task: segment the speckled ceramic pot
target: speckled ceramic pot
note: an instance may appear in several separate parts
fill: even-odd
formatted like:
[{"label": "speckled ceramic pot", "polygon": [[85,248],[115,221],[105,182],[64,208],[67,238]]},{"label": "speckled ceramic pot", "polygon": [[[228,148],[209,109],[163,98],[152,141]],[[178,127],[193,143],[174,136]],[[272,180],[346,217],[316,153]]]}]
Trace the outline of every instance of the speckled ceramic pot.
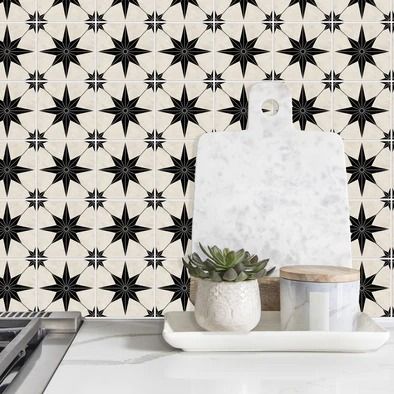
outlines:
[{"label": "speckled ceramic pot", "polygon": [[203,328],[209,331],[237,331],[246,332],[252,330],[259,322],[261,315],[261,306],[259,288],[257,280],[253,280],[241,282],[215,282],[198,279],[197,286],[195,308],[195,317],[198,324]]}]

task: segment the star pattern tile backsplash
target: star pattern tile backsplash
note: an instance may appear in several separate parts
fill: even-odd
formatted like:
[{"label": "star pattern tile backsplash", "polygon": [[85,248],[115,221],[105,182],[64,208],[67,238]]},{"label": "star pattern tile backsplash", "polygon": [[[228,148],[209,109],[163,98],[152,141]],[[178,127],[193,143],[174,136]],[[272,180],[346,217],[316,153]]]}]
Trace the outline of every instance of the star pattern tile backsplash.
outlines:
[{"label": "star pattern tile backsplash", "polygon": [[361,269],[360,309],[374,316],[391,316],[393,312],[393,145],[394,141],[393,110],[394,71],[393,62],[394,5],[391,0],[99,0],[2,0],[0,4],[0,310],[78,310],[88,317],[161,317],[165,311],[190,309],[189,293],[190,279],[181,262],[181,257],[190,251],[197,138],[205,133],[245,129],[247,122],[247,91],[253,83],[263,80],[285,80],[293,93],[293,126],[306,132],[313,129],[340,134],[345,142],[350,204],[350,224],[354,266]]}]

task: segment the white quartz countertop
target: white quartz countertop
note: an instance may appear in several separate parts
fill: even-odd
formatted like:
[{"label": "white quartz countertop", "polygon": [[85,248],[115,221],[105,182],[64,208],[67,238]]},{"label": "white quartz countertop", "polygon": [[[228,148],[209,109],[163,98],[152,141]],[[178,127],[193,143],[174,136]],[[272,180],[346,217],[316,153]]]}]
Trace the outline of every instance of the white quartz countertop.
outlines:
[{"label": "white quartz countertop", "polygon": [[394,324],[389,327],[392,335],[389,342],[376,352],[355,354],[333,353],[187,353],[173,349],[162,340],[161,331],[163,322],[159,320],[116,321],[112,320],[91,320],[84,323],[73,343],[46,390],[45,394],[114,393],[175,394],[291,394],[295,393],[308,394],[377,394],[394,392]]}]

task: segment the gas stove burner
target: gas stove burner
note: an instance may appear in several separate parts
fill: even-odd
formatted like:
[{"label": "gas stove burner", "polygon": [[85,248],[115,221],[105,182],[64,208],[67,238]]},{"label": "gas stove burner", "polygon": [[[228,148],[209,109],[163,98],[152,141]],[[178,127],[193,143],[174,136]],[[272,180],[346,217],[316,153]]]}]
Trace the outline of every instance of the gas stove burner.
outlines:
[{"label": "gas stove burner", "polygon": [[0,312],[0,393],[10,394],[15,393],[22,394],[27,393],[31,394],[42,393],[74,338],[82,322],[81,314],[77,312]]}]

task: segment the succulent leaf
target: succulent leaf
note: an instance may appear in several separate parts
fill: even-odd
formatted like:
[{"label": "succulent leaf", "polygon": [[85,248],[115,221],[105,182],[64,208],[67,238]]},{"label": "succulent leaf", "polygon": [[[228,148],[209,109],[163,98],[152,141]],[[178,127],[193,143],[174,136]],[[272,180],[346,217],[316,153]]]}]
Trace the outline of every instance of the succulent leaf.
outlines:
[{"label": "succulent leaf", "polygon": [[258,256],[251,254],[243,249],[235,251],[228,248],[221,249],[215,245],[203,247],[200,243],[200,247],[204,255],[204,258],[196,253],[194,253],[182,259],[183,263],[188,270],[191,276],[203,279],[206,279],[217,282],[225,281],[230,282],[236,282],[255,279],[270,274],[274,271],[275,267],[268,270],[265,269],[268,263],[269,259],[259,260]]}]

